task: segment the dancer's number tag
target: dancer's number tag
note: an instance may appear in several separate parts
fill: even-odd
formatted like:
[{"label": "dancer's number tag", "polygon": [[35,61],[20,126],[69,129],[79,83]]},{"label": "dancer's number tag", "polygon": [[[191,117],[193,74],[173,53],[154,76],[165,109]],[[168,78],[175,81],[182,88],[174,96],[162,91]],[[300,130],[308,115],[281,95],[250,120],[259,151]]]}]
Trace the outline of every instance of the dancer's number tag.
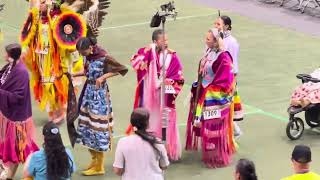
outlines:
[{"label": "dancer's number tag", "polygon": [[208,109],[204,111],[203,114],[204,120],[212,119],[217,118],[221,118],[221,110],[219,109]]},{"label": "dancer's number tag", "polygon": [[38,54],[44,55],[48,54],[48,50],[49,52],[48,48],[43,49],[45,50],[36,50],[34,51]]},{"label": "dancer's number tag", "polygon": [[175,94],[176,92],[173,86],[171,85],[166,85],[165,88],[165,94]]}]

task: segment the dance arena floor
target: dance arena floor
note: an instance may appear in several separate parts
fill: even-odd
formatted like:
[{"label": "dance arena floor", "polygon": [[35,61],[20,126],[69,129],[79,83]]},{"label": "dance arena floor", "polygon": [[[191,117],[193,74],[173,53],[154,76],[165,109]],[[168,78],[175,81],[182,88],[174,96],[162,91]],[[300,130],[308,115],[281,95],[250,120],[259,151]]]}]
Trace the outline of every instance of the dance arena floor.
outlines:
[{"label": "dance arena floor", "polygon": [[[307,130],[302,138],[297,141],[291,141],[286,137],[285,130],[288,117],[286,112],[291,93],[300,82],[295,78],[296,74],[304,72],[308,73],[319,67],[320,47],[319,39],[305,33],[294,31],[278,25],[272,25],[263,21],[240,15],[234,11],[222,11],[222,14],[229,15],[233,21],[233,33],[240,43],[240,60],[239,89],[244,105],[246,115],[244,121],[239,123],[244,133],[239,140],[239,148],[230,167],[219,169],[207,169],[201,162],[201,153],[184,152],[181,161],[171,165],[166,172],[166,180],[191,180],[195,179],[208,180],[229,180],[233,179],[234,163],[241,158],[249,158],[256,163],[259,179],[266,180],[274,180],[292,174],[290,156],[294,145],[303,143],[311,146],[313,151],[313,170],[320,173],[320,134],[315,130]],[[177,101],[178,120],[182,145],[185,145],[185,126],[188,110],[188,99],[190,84],[195,80],[198,61],[203,51],[205,34],[212,25],[214,20],[217,16],[217,9],[187,0],[176,0],[176,7],[179,15],[176,21],[168,21],[167,26],[170,48],[176,50],[183,63],[186,83]],[[104,47],[120,62],[129,66],[129,59],[138,49],[150,43],[152,30],[149,26],[149,21],[159,5],[166,2],[162,0],[111,0],[111,4],[108,17],[101,30],[99,38],[99,44]],[[130,68],[126,77],[117,77],[109,80],[115,118],[115,146],[118,139],[122,137],[129,121],[129,116],[132,110],[135,87],[135,72]],[[5,10],[0,13],[0,26],[4,36],[1,46],[1,53],[5,44],[18,40],[20,29],[27,14],[27,3],[23,0],[0,0],[6,4]],[[90,159],[86,149],[77,145],[73,151],[78,169],[72,179],[80,180],[85,179],[99,180],[106,179],[110,180],[121,179],[112,173],[112,166],[114,151],[107,153],[105,165],[107,171],[107,175],[96,177],[82,177],[79,170],[85,168]],[[40,112],[35,102],[33,108],[33,117],[37,127],[38,136],[38,143],[42,144],[41,127],[47,121],[45,112]],[[65,145],[70,147],[65,124],[62,124],[62,134]],[[20,167],[16,178],[22,177],[22,169]]]}]

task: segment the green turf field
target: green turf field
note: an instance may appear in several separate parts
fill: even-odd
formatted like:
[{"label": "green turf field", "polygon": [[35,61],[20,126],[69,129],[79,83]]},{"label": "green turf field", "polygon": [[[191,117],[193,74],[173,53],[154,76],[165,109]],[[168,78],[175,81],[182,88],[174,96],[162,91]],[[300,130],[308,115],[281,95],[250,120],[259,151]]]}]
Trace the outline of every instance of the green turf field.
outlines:
[{"label": "green turf field", "polygon": [[[318,65],[320,55],[319,46],[319,39],[279,27],[263,24],[230,12],[221,13],[230,15],[233,21],[234,35],[240,43],[240,67],[239,82],[240,94],[245,105],[246,116],[244,121],[240,123],[244,134],[240,139],[238,152],[234,157],[234,162],[229,168],[215,169],[207,169],[202,165],[200,153],[183,152],[183,156],[181,161],[170,166],[166,173],[166,178],[170,180],[200,179],[205,180],[229,180],[233,179],[234,163],[240,158],[250,158],[256,163],[259,179],[264,180],[275,180],[291,174],[290,157],[294,144],[303,143],[311,146],[313,151],[313,170],[320,173],[320,134],[309,129],[299,141],[289,141],[285,134],[286,123],[288,116],[286,112],[291,92],[300,82],[294,77],[298,73],[313,71]],[[177,51],[184,66],[184,75],[186,79],[186,84],[178,99],[177,106],[182,146],[185,144],[185,124],[187,119],[189,86],[196,78],[197,64],[204,47],[204,37],[217,15],[217,10],[193,4],[191,0],[176,0],[176,5],[179,16],[175,22],[171,21],[167,22],[167,29],[169,36],[169,47]],[[99,37],[99,43],[109,51],[121,63],[129,65],[129,59],[136,52],[138,48],[150,43],[152,29],[149,28],[149,22],[151,17],[163,0],[112,0],[107,20],[104,24]],[[130,68],[129,72],[126,77],[117,77],[109,80],[116,123],[115,126],[116,140],[123,135],[129,121],[129,116],[132,110],[135,87],[135,72]],[[23,0],[2,0],[6,5],[5,10],[0,13],[1,29],[4,34],[4,39],[1,46],[1,53],[3,45],[10,42],[17,41],[21,26],[27,14],[27,3]],[[113,174],[111,170],[114,152],[107,153],[105,165],[108,172],[105,176],[95,177],[82,177],[80,171],[90,162],[87,150],[79,145],[73,150],[78,170],[72,178],[77,180],[86,179],[121,179]],[[46,113],[38,111],[37,105],[33,105],[33,117],[37,127],[39,145],[42,141],[41,127],[46,121]],[[64,143],[69,145],[64,123],[62,127]],[[16,177],[21,178],[21,166]]]}]

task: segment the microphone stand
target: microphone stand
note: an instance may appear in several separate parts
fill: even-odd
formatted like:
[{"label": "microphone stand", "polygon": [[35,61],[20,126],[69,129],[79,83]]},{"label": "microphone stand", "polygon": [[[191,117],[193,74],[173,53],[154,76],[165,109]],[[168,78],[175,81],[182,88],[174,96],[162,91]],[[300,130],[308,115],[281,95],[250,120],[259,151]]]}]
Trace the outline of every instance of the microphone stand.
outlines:
[{"label": "microphone stand", "polygon": [[160,23],[161,24],[161,28],[163,32],[163,43],[161,46],[161,51],[159,52],[163,53],[162,59],[160,59],[160,62],[162,62],[162,65],[160,73],[160,80],[161,84],[160,88],[160,108],[161,118],[162,124],[161,122],[162,130],[162,140],[165,144],[166,143],[167,137],[168,117],[169,110],[166,106],[165,91],[166,70],[165,63],[166,65],[167,51],[165,45],[165,29],[166,17],[169,16],[173,17],[175,19],[177,15],[177,12],[175,11],[174,2],[169,2],[169,3],[162,5],[161,6],[162,11],[160,13],[159,11],[154,15],[150,25],[152,27],[159,27]]},{"label": "microphone stand", "polygon": [[166,69],[165,65],[167,56],[167,51],[165,45],[165,28],[166,16],[164,15],[165,16],[161,16],[161,19],[162,29],[164,33],[163,36],[163,43],[161,47],[161,51],[163,54],[161,62],[162,62],[161,72],[160,76],[161,84],[161,95],[160,108],[161,112],[162,128],[162,140],[165,144],[166,143],[167,137],[168,118],[168,109],[166,108],[165,89],[166,73]]},{"label": "microphone stand", "polygon": [[166,17],[169,16],[173,16],[175,20],[176,14],[177,13],[163,12],[158,14],[161,18],[161,27],[163,32],[163,43],[161,47],[161,51],[163,54],[161,62],[162,62],[161,72],[160,74],[161,88],[160,99],[161,97],[160,106],[161,115],[162,125],[162,140],[164,144],[166,143],[167,139],[168,118],[169,114],[169,110],[166,106],[165,86],[166,76],[166,67],[165,67],[167,55],[167,50],[165,46],[165,29]]}]

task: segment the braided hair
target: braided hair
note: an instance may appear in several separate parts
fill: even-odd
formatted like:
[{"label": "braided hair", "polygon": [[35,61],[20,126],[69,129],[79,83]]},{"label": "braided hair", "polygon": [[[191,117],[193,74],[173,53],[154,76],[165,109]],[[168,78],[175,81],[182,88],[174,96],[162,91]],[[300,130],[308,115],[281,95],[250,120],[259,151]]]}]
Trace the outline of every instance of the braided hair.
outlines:
[{"label": "braided hair", "polygon": [[224,16],[226,15],[222,16],[219,18],[223,21],[224,25],[226,25],[227,26],[228,24],[228,29],[226,29],[231,31],[232,29],[232,22],[230,17],[228,16]]},{"label": "braided hair", "polygon": [[[9,58],[13,60],[13,61],[8,63],[1,69],[0,70],[0,76],[2,76],[3,72],[4,74],[8,67],[9,68],[13,69],[20,57],[21,56],[21,52],[22,50],[20,45],[16,43],[12,43],[14,44],[10,44],[5,47],[6,53],[8,54]],[[12,66],[10,67],[9,67],[10,65]],[[10,64],[12,63],[12,65]]]},{"label": "braided hair", "polygon": [[21,55],[22,48],[21,48],[20,44],[14,43],[12,44],[10,44],[5,47],[5,49],[9,57],[13,59],[13,68],[16,64],[16,63],[19,59]]},{"label": "braided hair", "polygon": [[150,115],[148,111],[146,109],[142,108],[138,108],[134,110],[131,115],[131,121],[130,119],[131,125],[135,128],[135,134],[136,134],[149,143],[153,148],[156,152],[158,156],[160,156],[160,152],[158,148],[157,149],[156,144],[161,144],[161,143],[157,138],[146,131],[146,130],[148,127],[149,123],[149,119]]}]

